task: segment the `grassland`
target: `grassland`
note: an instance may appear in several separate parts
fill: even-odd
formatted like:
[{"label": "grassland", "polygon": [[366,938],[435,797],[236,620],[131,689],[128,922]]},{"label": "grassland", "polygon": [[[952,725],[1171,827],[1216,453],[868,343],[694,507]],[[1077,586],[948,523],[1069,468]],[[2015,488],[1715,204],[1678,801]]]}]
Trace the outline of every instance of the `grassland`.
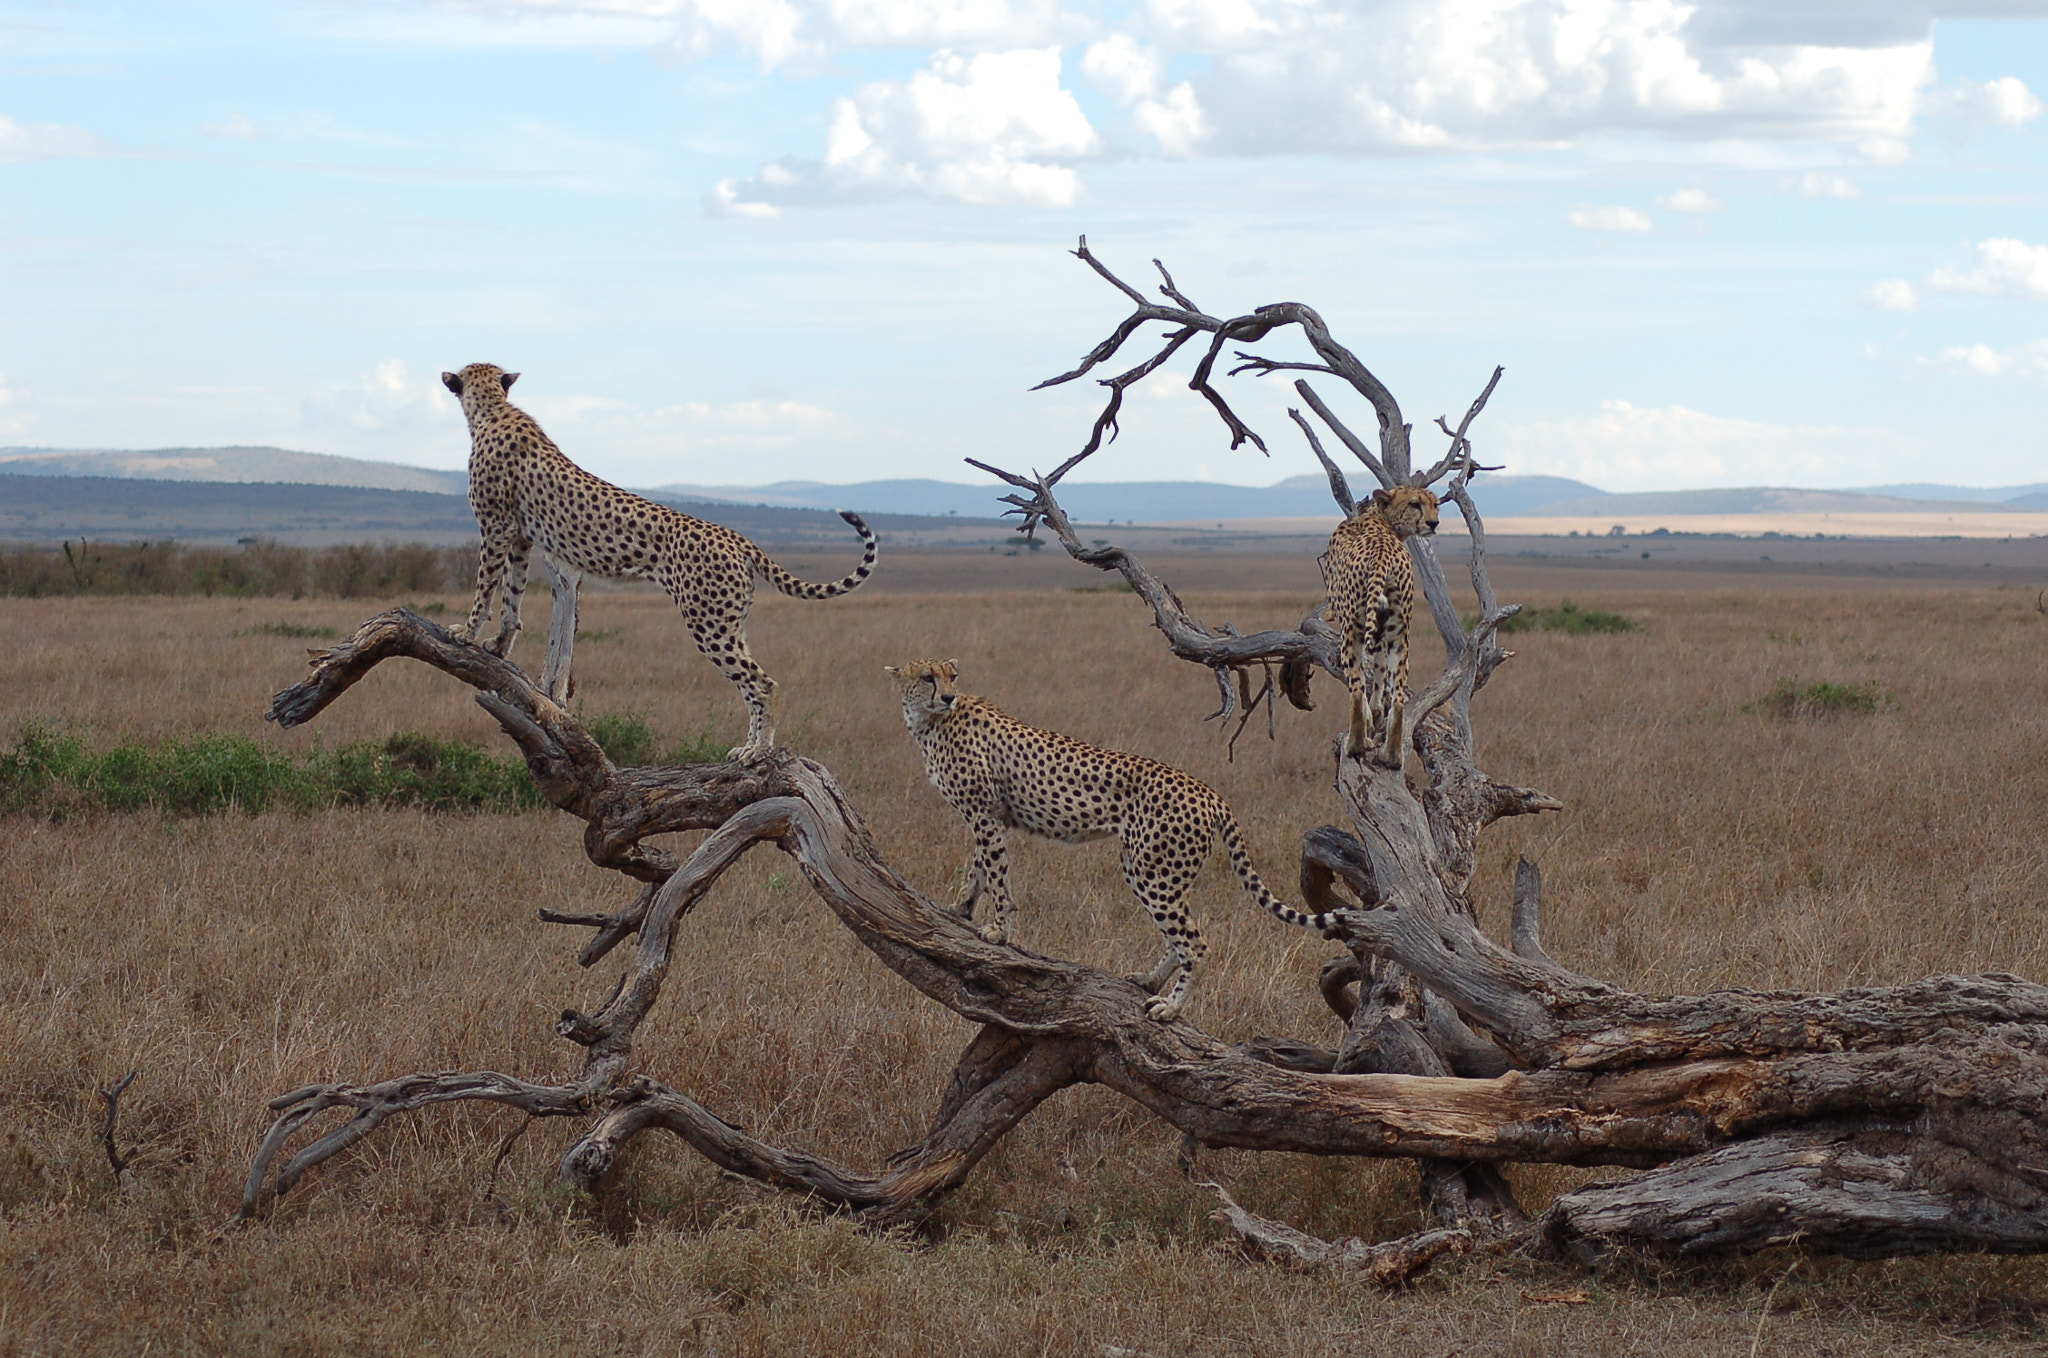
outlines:
[{"label": "grassland", "polygon": [[[718,1174],[673,1141],[642,1140],[595,1212],[576,1211],[545,1187],[571,1129],[535,1123],[489,1173],[517,1118],[471,1109],[416,1117],[314,1173],[263,1226],[223,1232],[270,1096],[309,1082],[475,1066],[559,1078],[581,1059],[549,1026],[561,1008],[600,1002],[616,967],[576,968],[580,932],[536,923],[533,910],[615,906],[627,888],[582,859],[579,826],[557,813],[460,814],[377,807],[194,816],[96,811],[0,818],[0,1353],[783,1354],[1512,1354],[2035,1352],[2048,1330],[2048,1262],[1985,1258],[1853,1263],[1790,1253],[1684,1270],[1626,1261],[1596,1276],[1481,1258],[1398,1296],[1244,1261],[1205,1218],[1211,1203],[1173,1170],[1178,1138],[1138,1107],[1085,1087],[1054,1099],[988,1160],[926,1239],[870,1235]],[[1743,986],[1827,989],[1960,970],[2048,977],[2048,719],[2041,702],[2048,627],[2031,590],[1693,577],[1627,592],[1503,564],[1503,597],[1617,612],[1640,624],[1630,633],[1531,632],[1477,705],[1483,765],[1561,796],[1571,809],[1489,832],[1475,893],[1499,932],[1517,852],[1546,868],[1550,948],[1569,966],[1650,992]],[[967,838],[924,779],[879,667],[920,654],[960,659],[964,683],[1021,717],[1188,767],[1233,802],[1269,880],[1290,884],[1301,830],[1341,816],[1328,783],[1335,686],[1226,760],[1207,676],[1169,658],[1130,595],[1070,592],[1100,575],[1028,560],[1029,578],[977,575],[934,558],[904,568],[1009,592],[868,592],[824,605],[765,598],[752,628],[756,652],[782,683],[784,735],[836,771],[894,864],[935,894],[956,879]],[[696,913],[636,1062],[767,1139],[869,1166],[919,1136],[967,1027],[914,995],[844,934],[771,850],[758,849]],[[416,730],[506,751],[468,693],[420,665],[385,665],[307,730],[277,733],[259,714],[304,665],[292,628],[350,630],[376,603],[277,599],[0,599],[0,742],[33,720],[107,747],[241,735],[293,756]],[[657,595],[586,594],[578,698],[592,713],[642,713],[654,747],[743,729],[740,705]],[[1219,1036],[1335,1037],[1312,978],[1332,946],[1253,910],[1213,862],[1193,903],[1216,948],[1187,1016]],[[1113,846],[1017,846],[1021,944],[1124,971],[1151,962],[1157,939],[1119,881]],[[1415,1226],[1412,1168],[1204,1151],[1201,1164],[1252,1208],[1326,1234],[1393,1235]],[[1314,602],[1312,561],[1204,560],[1169,573],[1201,616],[1249,627],[1294,622]],[[135,1068],[119,1139],[135,1149],[136,1190],[117,1194],[99,1142],[100,1090]],[[1781,683],[1883,693],[1873,710],[1771,709]],[[1510,1176],[1534,1207],[1584,1172],[1520,1166]]]}]

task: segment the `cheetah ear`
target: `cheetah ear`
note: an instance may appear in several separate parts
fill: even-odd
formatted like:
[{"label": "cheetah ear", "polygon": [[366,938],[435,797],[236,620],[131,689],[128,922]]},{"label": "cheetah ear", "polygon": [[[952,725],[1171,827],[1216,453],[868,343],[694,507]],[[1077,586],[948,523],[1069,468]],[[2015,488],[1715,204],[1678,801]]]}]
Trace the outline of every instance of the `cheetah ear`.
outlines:
[{"label": "cheetah ear", "polygon": [[886,665],[882,667],[885,673],[892,677],[896,677],[900,676],[901,671],[898,666]]},{"label": "cheetah ear", "polygon": [[1384,508],[1392,503],[1393,497],[1392,492],[1383,488],[1374,491],[1372,501],[1375,506]]},{"label": "cheetah ear", "polygon": [[512,371],[511,373],[502,373],[500,378],[502,390],[508,391],[521,374]]},{"label": "cheetah ear", "polygon": [[463,386],[462,380],[459,375],[453,372],[444,371],[441,375],[441,379],[445,387],[458,397],[462,394]]},{"label": "cheetah ear", "polygon": [[957,660],[949,659],[942,664],[941,669],[948,681],[957,678],[959,671]]}]

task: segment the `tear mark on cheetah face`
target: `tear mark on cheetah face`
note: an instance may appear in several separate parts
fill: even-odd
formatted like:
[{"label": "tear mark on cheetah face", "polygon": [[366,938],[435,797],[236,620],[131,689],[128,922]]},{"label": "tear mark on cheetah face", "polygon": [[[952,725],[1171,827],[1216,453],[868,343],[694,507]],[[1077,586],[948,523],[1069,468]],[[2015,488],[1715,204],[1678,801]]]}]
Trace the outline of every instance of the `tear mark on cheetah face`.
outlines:
[{"label": "tear mark on cheetah face", "polygon": [[489,649],[507,656],[520,629],[520,611],[530,551],[537,546],[558,564],[591,574],[652,579],[675,600],[699,649],[741,690],[749,715],[748,738],[730,757],[760,758],[774,748],[773,681],[750,656],[745,629],[757,582],[764,580],[783,593],[803,599],[827,599],[854,590],[871,574],[877,557],[877,540],[857,514],[839,513],[862,538],[864,555],[856,570],[834,583],[810,583],[797,579],[741,534],[629,493],[585,471],[566,458],[531,416],[510,403],[506,394],[518,375],[481,362],[441,376],[446,387],[460,398],[471,431],[470,500],[483,536],[474,605],[457,635],[467,641],[478,636],[502,587],[504,603],[500,630]]},{"label": "tear mark on cheetah face", "polygon": [[979,932],[992,944],[1007,941],[1014,911],[1007,875],[1007,832],[1013,828],[1069,844],[1113,836],[1121,839],[1123,877],[1166,940],[1166,951],[1151,972],[1129,978],[1153,993],[1146,1012],[1163,1023],[1181,1013],[1208,948],[1190,920],[1183,900],[1219,836],[1241,886],[1283,922],[1326,932],[1338,924],[1335,914],[1306,915],[1276,899],[1253,868],[1239,824],[1223,799],[1201,782],[1179,770],[1140,756],[1100,748],[1011,719],[983,699],[957,692],[958,663],[920,660],[885,668],[897,685],[906,725],[922,751],[929,781],[967,822],[975,843],[957,910],[971,922],[975,903],[985,890],[995,898],[995,915]]}]

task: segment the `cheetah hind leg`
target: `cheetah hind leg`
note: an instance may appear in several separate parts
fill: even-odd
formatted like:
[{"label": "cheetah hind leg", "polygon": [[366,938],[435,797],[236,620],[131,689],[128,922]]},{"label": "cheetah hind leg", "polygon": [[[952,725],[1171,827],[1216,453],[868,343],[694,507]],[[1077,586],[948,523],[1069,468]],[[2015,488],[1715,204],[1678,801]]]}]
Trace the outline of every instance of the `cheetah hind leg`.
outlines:
[{"label": "cheetah hind leg", "polygon": [[1147,1017],[1162,1023],[1172,1021],[1182,1012],[1202,965],[1205,951],[1199,938],[1190,931],[1187,943],[1193,945],[1192,952],[1178,939],[1170,941],[1168,957],[1173,964],[1172,971],[1177,972],[1170,987],[1145,1003]]},{"label": "cheetah hind leg", "polygon": [[502,583],[501,628],[488,649],[501,658],[508,657],[522,628],[521,618],[523,597],[526,585],[531,544],[515,542],[507,552]]},{"label": "cheetah hind leg", "polygon": [[1155,966],[1148,972],[1128,973],[1125,978],[1150,993],[1157,995],[1183,963],[1177,949],[1169,946]]},{"label": "cheetah hind leg", "polygon": [[985,883],[978,855],[973,855],[961,871],[961,887],[953,906],[955,913],[971,923],[976,903],[984,891]]}]

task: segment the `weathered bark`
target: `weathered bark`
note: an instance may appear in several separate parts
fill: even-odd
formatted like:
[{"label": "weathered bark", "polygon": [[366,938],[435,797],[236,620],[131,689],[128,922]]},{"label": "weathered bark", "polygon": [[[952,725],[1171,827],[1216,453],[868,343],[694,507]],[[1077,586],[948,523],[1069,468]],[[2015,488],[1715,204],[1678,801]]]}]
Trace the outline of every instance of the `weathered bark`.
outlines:
[{"label": "weathered bark", "polygon": [[[550,796],[600,825],[649,824],[649,833],[723,816],[718,830],[659,884],[639,923],[640,942],[613,998],[594,1015],[567,1012],[557,1030],[589,1051],[577,1082],[543,1086],[495,1072],[426,1073],[359,1087],[317,1085],[285,1096],[253,1167],[244,1212],[256,1212],[274,1159],[319,1113],[340,1108],[354,1115],[294,1155],[269,1186],[282,1193],[310,1168],[373,1132],[389,1116],[455,1100],[486,1099],[540,1115],[597,1117],[562,1169],[569,1182],[594,1187],[624,1141],[651,1126],[674,1131],[723,1165],[851,1209],[900,1213],[956,1186],[1003,1133],[1064,1084],[1087,1080],[1119,1091],[1206,1145],[1475,1162],[1532,1161],[1648,1167],[1855,1116],[1897,1127],[1921,1162],[1981,1165],[1966,1203],[1952,1186],[1924,1189],[1952,1204],[1948,1240],[1982,1248],[2035,1248],[2043,1237],[2017,1232],[2039,1201],[2026,1167],[2045,1163],[2043,1113],[2048,1095],[2048,989],[2007,978],[1936,978],[1914,986],[1822,996],[1721,994],[1662,1001],[1635,996],[1493,948],[1441,885],[1408,861],[1430,848],[1420,809],[1391,770],[1347,760],[1345,777],[1381,824],[1408,827],[1405,839],[1367,834],[1356,841],[1372,876],[1346,924],[1533,1067],[1482,1080],[1448,1075],[1311,1073],[1223,1044],[1185,1023],[1152,1021],[1137,985],[1083,966],[988,942],[891,870],[826,770],[785,752],[752,770],[613,770],[605,761],[574,758],[587,736],[518,671],[401,610],[375,619],[325,657],[306,688],[325,691],[367,669],[363,653],[415,656],[489,690]],[[767,840],[793,856],[820,898],[868,949],[923,995],[984,1026],[957,1066],[927,1138],[873,1175],[762,1145],[652,1079],[618,1086],[635,1030],[657,1004],[678,921],[750,845]],[[646,862],[629,839],[590,835],[621,873]],[[1703,1237],[1714,1246],[1764,1243],[1731,1234],[1722,1213]],[[1560,1240],[1603,1233],[1600,1225],[1548,1227]],[[1340,853],[1330,879],[1360,885]],[[278,710],[302,711],[305,694],[287,692]],[[1901,1236],[1908,1248],[1935,1236]]]},{"label": "weathered bark", "polygon": [[[1211,337],[1193,380],[1238,440],[1258,441],[1209,382],[1223,344],[1297,326],[1321,361],[1304,365],[1239,354],[1240,370],[1306,369],[1339,377],[1372,405],[1381,435],[1376,455],[1303,383],[1303,399],[1383,485],[1447,483],[1471,530],[1478,622],[1462,622],[1426,538],[1409,544],[1446,649],[1446,668],[1408,704],[1419,797],[1402,770],[1367,757],[1332,760],[1352,830],[1323,826],[1304,835],[1300,890],[1310,910],[1335,912],[1352,955],[1325,969],[1320,989],[1347,1029],[1336,1051],[1282,1036],[1226,1046],[1183,1021],[1155,1022],[1137,985],[1084,966],[989,942],[895,873],[826,769],[783,751],[754,764],[617,770],[559,700],[510,664],[401,609],[370,620],[272,705],[285,726],[309,720],[379,662],[410,656],[467,683],[517,744],[548,802],[584,820],[586,855],[640,884],[635,898],[614,913],[543,913],[543,919],[591,928],[584,965],[639,936],[613,996],[594,1014],[565,1011],[556,1032],[587,1050],[575,1082],[543,1086],[491,1071],[416,1074],[365,1086],[312,1086],[284,1096],[252,1167],[242,1215],[397,1114],[470,1098],[592,1121],[560,1167],[564,1181],[593,1192],[632,1136],[659,1127],[726,1168],[858,1213],[911,1214],[960,1183],[1001,1137],[1067,1084],[1098,1083],[1150,1109],[1196,1144],[1417,1160],[1436,1216],[1514,1231],[1522,1218],[1498,1166],[1513,1161],[1625,1166],[1648,1173],[1564,1196],[1529,1231],[1530,1246],[1575,1255],[1613,1244],[1691,1253],[1746,1249],[1796,1239],[1851,1253],[2048,1248],[2048,988],[2007,976],[1952,977],[1824,995],[1730,991],[1679,997],[1639,996],[1559,967],[1540,945],[1540,877],[1531,863],[1518,870],[1511,950],[1481,934],[1468,894],[1476,836],[1496,818],[1557,808],[1546,793],[1493,780],[1474,765],[1469,703],[1507,655],[1492,638],[1514,607],[1497,603],[1484,571],[1484,532],[1465,486],[1476,470],[1468,431],[1501,376],[1497,370],[1432,468],[1412,472],[1410,433],[1391,394],[1298,303],[1224,320],[1201,313],[1165,276],[1166,307],[1149,302],[1086,253],[1080,256],[1139,307],[1065,382],[1101,363],[1151,320],[1171,328],[1155,356],[1115,378],[1088,447],[1045,478],[1000,472],[1028,532],[1043,522],[1076,560],[1121,573],[1147,605],[1173,653],[1214,672],[1222,717],[1282,693],[1306,709],[1310,668],[1335,669],[1336,633],[1313,612],[1295,629],[1248,634],[1195,620],[1173,589],[1119,547],[1083,545],[1057,503],[1054,486],[1112,431],[1124,392],[1200,333]],[[955,1065],[925,1137],[871,1173],[760,1142],[649,1075],[621,1084],[638,1027],[657,1009],[680,921],[739,856],[764,841],[790,856],[851,935],[922,995],[981,1027]],[[1246,1214],[1225,1196],[1225,1220],[1250,1243],[1298,1262],[1348,1265],[1395,1282],[1469,1234],[1430,1234],[1390,1246],[1326,1245]],[[687,827],[713,830],[684,863],[642,841]],[[286,1145],[330,1109],[350,1115],[270,1172]],[[1343,505],[1349,488],[1299,415]],[[1254,696],[1251,666],[1279,668]]]}]

